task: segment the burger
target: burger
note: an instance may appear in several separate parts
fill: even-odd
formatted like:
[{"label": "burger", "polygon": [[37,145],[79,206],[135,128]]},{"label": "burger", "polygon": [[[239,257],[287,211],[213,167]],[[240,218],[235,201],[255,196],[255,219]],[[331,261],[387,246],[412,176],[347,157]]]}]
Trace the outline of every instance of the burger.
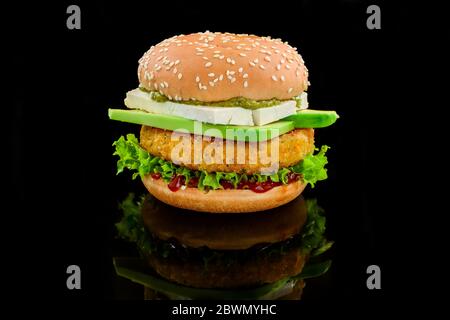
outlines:
[{"label": "burger", "polygon": [[208,215],[193,211],[181,210],[174,211],[172,207],[148,195],[136,201],[132,193],[121,205],[123,216],[116,226],[120,237],[136,244],[141,258],[115,258],[115,266],[117,274],[144,286],[146,299],[271,299],[300,299],[305,285],[305,279],[321,275],[327,271],[330,266],[330,261],[320,260],[320,255],[332,246],[332,242],[327,241],[324,235],[325,227],[325,216],[315,200],[304,200],[302,196],[283,206],[262,212],[238,215],[234,214]]},{"label": "burger", "polygon": [[152,47],[139,59],[138,74],[139,84],[137,88],[128,92],[124,101],[127,109],[109,109],[110,119],[141,125],[139,140],[133,133],[121,137],[114,143],[118,174],[126,169],[133,171],[133,178],[140,177],[148,191],[157,199],[172,206],[189,210],[213,213],[235,213],[254,212],[272,209],[287,203],[298,197],[309,183],[313,188],[316,182],[327,178],[327,146],[316,147],[314,143],[314,129],[328,126],[334,123],[338,117],[335,111],[308,110],[307,89],[309,85],[307,68],[297,49],[278,39],[242,34],[204,32],[177,36],[167,39]]}]

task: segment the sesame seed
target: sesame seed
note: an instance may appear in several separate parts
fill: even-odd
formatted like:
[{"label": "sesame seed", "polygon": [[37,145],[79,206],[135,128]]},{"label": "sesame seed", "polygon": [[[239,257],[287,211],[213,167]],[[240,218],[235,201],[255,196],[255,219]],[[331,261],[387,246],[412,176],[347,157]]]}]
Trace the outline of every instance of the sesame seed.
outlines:
[{"label": "sesame seed", "polygon": [[214,83],[218,82],[219,78],[215,78],[213,81]]},{"label": "sesame seed", "polygon": [[207,68],[211,66],[213,64],[211,62],[207,62],[205,65],[206,68],[207,66]]},{"label": "sesame seed", "polygon": [[288,93],[291,93],[293,89],[292,87],[288,89]]},{"label": "sesame seed", "polygon": [[216,50],[216,51],[213,52],[215,53],[220,53],[221,51],[220,50]]},{"label": "sesame seed", "polygon": [[200,56],[204,54],[201,52],[198,52],[195,54]]},{"label": "sesame seed", "polygon": [[242,53],[240,53],[238,54],[242,57],[246,57],[246,54]]},{"label": "sesame seed", "polygon": [[231,63],[232,59],[228,57],[226,60],[227,63]]},{"label": "sesame seed", "polygon": [[280,61],[281,64],[284,64],[285,62],[284,58],[283,60],[282,58]]},{"label": "sesame seed", "polygon": [[176,74],[178,70],[177,70],[176,66],[173,70],[173,73]]},{"label": "sesame seed", "polygon": [[213,57],[215,58],[219,58],[220,56],[220,54],[214,54]]},{"label": "sesame seed", "polygon": [[208,75],[209,77],[213,77],[216,75],[213,73],[209,73]]},{"label": "sesame seed", "polygon": [[202,85],[203,84],[199,83],[198,84],[199,89],[202,89]]},{"label": "sesame seed", "polygon": [[234,65],[235,65],[235,60],[231,60],[231,64]]},{"label": "sesame seed", "polygon": [[167,97],[170,99],[168,100],[172,100],[172,97],[168,94]]},{"label": "sesame seed", "polygon": [[258,60],[257,58],[253,60],[255,64],[259,63],[259,58]]},{"label": "sesame seed", "polygon": [[278,70],[282,69],[281,68],[281,64],[278,64],[276,68]]},{"label": "sesame seed", "polygon": [[271,78],[273,79],[271,80],[278,81],[277,77],[274,75],[273,74]]},{"label": "sesame seed", "polygon": [[165,88],[168,88],[169,86],[169,84],[168,83],[164,81]]},{"label": "sesame seed", "polygon": [[195,80],[197,83],[201,81],[200,80],[199,75],[198,77],[197,75]]},{"label": "sesame seed", "polygon": [[180,79],[182,78],[182,73],[178,73],[178,77],[177,75],[178,79]]},{"label": "sesame seed", "polygon": [[300,71],[298,69],[296,72],[296,76],[299,76],[300,75]]},{"label": "sesame seed", "polygon": [[264,65],[259,65],[260,68],[264,70],[265,69]]},{"label": "sesame seed", "polygon": [[170,62],[169,67],[172,67],[173,66],[175,62],[171,61],[173,62]]},{"label": "sesame seed", "polygon": [[214,87],[214,82],[213,81],[209,81],[209,85],[212,87]]},{"label": "sesame seed", "polygon": [[222,81],[223,79],[223,75],[222,73],[219,77],[219,80]]},{"label": "sesame seed", "polygon": [[222,59],[220,60],[224,59],[224,55],[222,55],[218,57],[220,58],[218,59]]},{"label": "sesame seed", "polygon": [[250,60],[249,64],[254,67],[257,65],[251,61]]},{"label": "sesame seed", "polygon": [[285,81],[285,76],[283,75],[281,75],[281,80],[284,81]]},{"label": "sesame seed", "polygon": [[159,71],[161,68],[161,66],[158,66],[154,69],[157,71]]},{"label": "sesame seed", "polygon": [[288,64],[285,65],[286,69],[290,70],[288,69],[290,69],[290,65]]},{"label": "sesame seed", "polygon": [[230,76],[231,75],[234,75],[235,73],[235,71],[229,71]]},{"label": "sesame seed", "polygon": [[235,79],[234,77],[230,79],[231,83],[235,82],[236,81],[236,77]]},{"label": "sesame seed", "polygon": [[243,85],[246,89],[248,86],[248,81],[244,81]]},{"label": "sesame seed", "polygon": [[248,74],[246,73],[244,74],[243,75],[244,80],[245,79],[248,78]]},{"label": "sesame seed", "polygon": [[268,62],[272,61],[271,60],[269,56],[265,56],[264,60]]},{"label": "sesame seed", "polygon": [[159,56],[156,60],[156,61],[160,61],[162,58],[162,56]]},{"label": "sesame seed", "polygon": [[239,73],[242,73],[243,71],[243,67],[240,67],[238,70]]},{"label": "sesame seed", "polygon": [[180,63],[180,60],[176,60],[174,64],[176,65]]},{"label": "sesame seed", "polygon": [[158,88],[158,86],[156,82],[155,81],[154,86],[155,90],[159,89]]}]

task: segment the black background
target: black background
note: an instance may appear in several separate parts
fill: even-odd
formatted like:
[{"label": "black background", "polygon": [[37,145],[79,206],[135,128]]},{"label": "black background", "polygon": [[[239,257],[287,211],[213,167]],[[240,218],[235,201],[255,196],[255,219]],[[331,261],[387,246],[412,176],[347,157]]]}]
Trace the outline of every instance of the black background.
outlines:
[{"label": "black background", "polygon": [[[51,5],[17,6],[11,11],[18,14],[9,25],[13,51],[13,120],[10,128],[13,157],[7,174],[12,176],[14,196],[8,225],[15,235],[8,240],[18,246],[11,246],[7,253],[15,263],[10,267],[21,276],[11,278],[15,294],[22,296],[31,278],[41,297],[94,298],[115,298],[119,296],[111,260],[114,250],[122,250],[114,241],[113,223],[117,220],[117,204],[129,191],[144,192],[143,187],[127,175],[116,176],[111,144],[122,134],[137,133],[140,127],[107,120],[107,107],[121,108],[126,91],[137,87],[137,60],[151,46],[172,35],[209,30],[280,37],[299,49],[310,72],[309,102],[311,108],[336,110],[341,117],[333,127],[316,130],[317,145],[326,144],[332,147],[329,153],[329,179],[306,191],[305,197],[317,197],[328,216],[328,234],[336,243],[331,253],[334,263],[332,270],[324,279],[308,286],[311,291],[305,294],[305,301],[379,302],[395,299],[404,277],[404,241],[398,227],[405,214],[399,191],[402,187],[391,179],[401,180],[404,174],[396,168],[403,162],[392,159],[404,140],[405,132],[399,129],[398,117],[406,108],[407,89],[411,81],[421,81],[411,77],[410,66],[418,61],[411,54],[419,37],[410,8],[389,6],[381,2],[348,1],[306,1],[267,3],[210,2],[180,3],[168,2],[120,3],[76,1]],[[366,287],[366,267],[371,264],[380,265],[382,272],[382,290],[369,291]],[[82,291],[66,290],[66,266],[78,264],[82,271]],[[366,7],[373,3],[381,5],[382,30],[367,30]],[[66,8],[70,3],[81,6],[81,30],[67,30],[66,25]]]}]

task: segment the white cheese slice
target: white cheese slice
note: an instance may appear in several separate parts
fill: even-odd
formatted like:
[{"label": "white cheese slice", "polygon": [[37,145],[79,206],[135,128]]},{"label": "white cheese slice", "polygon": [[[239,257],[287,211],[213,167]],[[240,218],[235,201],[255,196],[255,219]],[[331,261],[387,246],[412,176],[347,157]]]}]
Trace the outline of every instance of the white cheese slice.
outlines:
[{"label": "white cheese slice", "polygon": [[278,105],[271,107],[266,107],[253,110],[253,120],[255,124],[259,126],[263,125],[279,120],[288,116],[296,113],[296,101],[287,101],[281,103]]},{"label": "white cheese slice", "polygon": [[[162,102],[158,102],[151,99],[150,94],[139,89],[135,89],[128,92],[124,101],[126,106],[131,109],[137,109],[146,111],[151,113],[173,115],[189,119],[208,123],[217,124],[243,125],[252,126],[256,125],[259,126],[274,122],[293,114],[295,114],[297,109],[295,101],[291,100],[283,102],[278,105],[270,107],[266,107],[253,110],[240,107],[216,107],[184,104],[170,101]],[[307,108],[307,101],[306,92],[301,95],[301,109]]]},{"label": "white cheese slice", "polygon": [[134,89],[134,90],[127,92],[126,98],[124,102],[127,107],[131,109],[138,109],[153,113],[180,116],[188,119],[215,124],[224,124],[243,125],[254,126],[252,110],[246,109],[239,107],[216,107],[193,105],[178,103],[169,101],[163,102],[158,102],[151,99],[149,94],[138,89]]},{"label": "white cheese slice", "polygon": [[299,109],[302,110],[307,109],[309,105],[308,104],[307,96],[307,92],[303,92],[300,96],[300,104]]}]

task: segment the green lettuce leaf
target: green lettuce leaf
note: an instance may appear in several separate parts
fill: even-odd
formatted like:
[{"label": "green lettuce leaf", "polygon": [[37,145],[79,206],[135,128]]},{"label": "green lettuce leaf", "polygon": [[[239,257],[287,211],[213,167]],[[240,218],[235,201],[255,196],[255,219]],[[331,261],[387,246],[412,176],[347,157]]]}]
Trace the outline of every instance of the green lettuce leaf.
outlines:
[{"label": "green lettuce leaf", "polygon": [[[130,242],[136,243],[137,247],[143,255],[151,253],[157,254],[165,258],[169,256],[173,251],[167,242],[157,241],[145,227],[140,212],[144,201],[151,201],[151,198],[144,200],[144,196],[139,197],[136,201],[134,193],[130,193],[128,196],[119,206],[123,214],[121,220],[115,224],[119,237]],[[270,246],[265,249],[265,253],[269,255],[274,254],[282,254],[292,246],[297,247],[305,254],[311,257],[317,256],[323,253],[332,247],[333,242],[326,239],[325,234],[326,219],[324,215],[324,210],[317,203],[317,199],[306,199],[307,213],[307,220],[305,225],[300,234],[296,236],[292,240]],[[203,252],[203,257],[206,269],[209,260],[220,258],[222,263],[232,263],[235,258],[232,252],[222,252],[209,249]],[[180,253],[174,250],[175,255]]]},{"label": "green lettuce leaf", "polygon": [[288,175],[293,172],[301,175],[304,182],[310,184],[313,188],[316,182],[327,179],[327,170],[325,166],[328,162],[325,154],[329,147],[323,145],[317,154],[310,154],[297,164],[288,168],[282,168],[272,175],[250,174],[231,172],[233,173],[199,171],[191,170],[185,167],[178,166],[169,161],[153,156],[140,146],[137,138],[132,134],[128,134],[126,138],[122,136],[112,144],[116,151],[112,154],[119,157],[117,164],[117,174],[121,173],[126,169],[133,171],[133,179],[139,176],[143,178],[146,174],[159,173],[164,181],[169,182],[175,175],[183,175],[187,184],[192,177],[199,177],[198,187],[200,190],[219,189],[223,188],[220,182],[223,180],[230,182],[236,188],[241,181],[265,182],[269,179],[276,182],[288,183]]},{"label": "green lettuce leaf", "polygon": [[[329,148],[328,146],[324,145],[316,155],[310,154],[306,156],[303,160],[296,165],[291,168],[292,171],[296,173],[302,174],[303,180],[311,185],[311,187],[314,187],[316,182],[318,181],[327,179],[327,170],[325,166],[328,162],[327,158],[325,154]],[[316,147],[316,151],[318,150]]]},{"label": "green lettuce leaf", "polygon": [[334,242],[329,241],[325,238],[326,220],[324,216],[324,210],[317,203],[317,199],[306,199],[307,211],[308,215],[306,224],[302,232],[302,236],[301,241],[302,245],[302,249],[306,252],[311,256],[316,256],[321,254],[330,249]]}]

